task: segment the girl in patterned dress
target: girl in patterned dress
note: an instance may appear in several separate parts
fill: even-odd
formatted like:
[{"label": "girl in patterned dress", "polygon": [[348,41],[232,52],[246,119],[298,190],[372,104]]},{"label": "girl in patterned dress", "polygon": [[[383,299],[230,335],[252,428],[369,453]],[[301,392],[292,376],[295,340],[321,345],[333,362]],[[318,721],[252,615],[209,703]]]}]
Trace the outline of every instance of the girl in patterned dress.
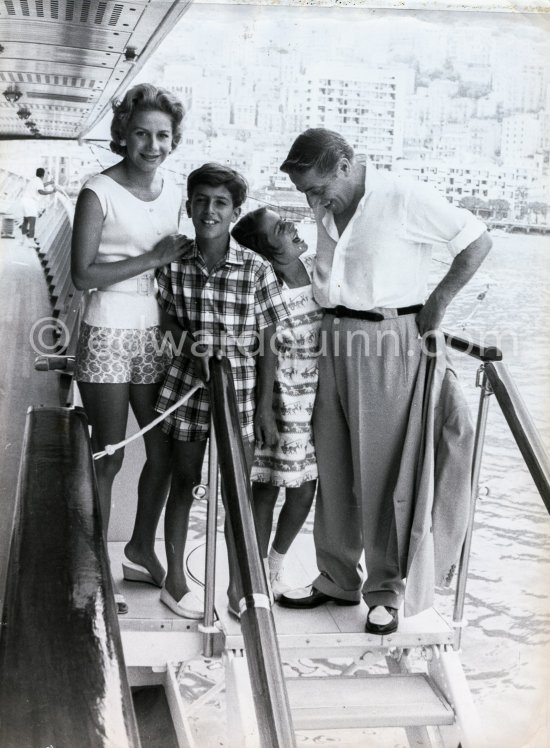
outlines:
[{"label": "girl in patterned dress", "polygon": [[[254,512],[260,549],[268,564],[270,581],[275,600],[289,588],[282,576],[285,555],[307,517],[313,501],[317,479],[317,467],[312,435],[311,419],[317,389],[319,330],[322,313],[313,298],[311,280],[315,255],[300,238],[294,223],[283,220],[273,209],[261,208],[245,215],[234,227],[232,235],[241,244],[256,251],[271,262],[281,285],[282,295],[291,316],[277,327],[276,345],[278,356],[273,396],[273,405],[279,436],[276,446],[256,445],[252,474]],[[274,510],[281,486],[285,488],[285,500],[280,512],[274,539],[268,553]]]}]

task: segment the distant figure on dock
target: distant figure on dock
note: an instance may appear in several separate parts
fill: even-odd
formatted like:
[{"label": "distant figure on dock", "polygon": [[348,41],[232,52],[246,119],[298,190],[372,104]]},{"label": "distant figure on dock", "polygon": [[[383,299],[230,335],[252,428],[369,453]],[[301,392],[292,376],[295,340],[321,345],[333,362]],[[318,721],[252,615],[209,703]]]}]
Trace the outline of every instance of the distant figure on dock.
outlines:
[{"label": "distant figure on dock", "polygon": [[29,180],[23,192],[22,199],[23,220],[21,226],[22,234],[28,238],[34,240],[35,236],[35,228],[36,222],[40,209],[40,196],[51,195],[57,191],[53,179],[45,183],[45,169],[41,167],[36,169],[35,176]]},{"label": "distant figure on dock", "polygon": [[[264,207],[246,214],[234,227],[232,235],[240,244],[250,248],[271,262],[281,285],[282,296],[291,315],[278,326],[275,341],[278,357],[273,396],[273,405],[279,437],[275,445],[257,445],[251,475],[253,486],[253,506],[260,550],[267,562],[271,589],[276,600],[290,588],[283,576],[285,555],[306,520],[314,498],[317,480],[317,466],[312,431],[312,416],[318,381],[318,350],[321,309],[313,298],[311,280],[315,255],[300,238],[295,224],[282,220],[278,213]],[[285,502],[280,512],[274,539],[268,554],[274,510],[281,486],[285,489]]]},{"label": "distant figure on dock", "polygon": [[[484,224],[467,211],[450,205],[432,186],[395,176],[355,157],[353,149],[340,134],[320,128],[305,131],[296,139],[281,168],[307,200],[316,217],[318,232],[317,257],[313,274],[314,298],[325,309],[321,332],[326,348],[319,360],[319,387],[313,422],[319,473],[319,488],[316,503],[314,535],[319,575],[310,587],[285,593],[279,603],[292,608],[310,608],[331,601],[339,604],[356,605],[363,595],[369,610],[365,628],[368,633],[387,634],[397,630],[399,609],[405,592],[406,565],[419,540],[410,533],[414,501],[415,470],[410,469],[410,499],[400,502],[394,496],[407,432],[425,335],[439,327],[448,304],[476,271],[492,246]],[[446,275],[428,296],[427,285],[432,243],[445,242],[454,259]],[[430,566],[416,576],[433,587],[433,553]],[[363,584],[359,557],[364,549],[368,577]],[[431,532],[425,521],[422,531]]]},{"label": "distant figure on dock", "polygon": [[[111,150],[122,157],[121,161],[88,180],[83,186],[76,205],[72,242],[72,278],[76,288],[88,291],[76,354],[75,377],[92,430],[92,445],[95,453],[125,438],[130,405],[141,428],[157,417],[154,407],[171,358],[163,346],[153,270],[188,252],[192,242],[177,233],[182,202],[181,191],[157,169],[180,143],[183,105],[167,91],[144,83],[131,88],[121,101],[114,104],[111,128]],[[132,538],[125,548],[124,577],[129,580],[146,582],[161,587],[166,574],[154,550],[155,532],[166,499],[170,477],[170,444],[158,426],[144,435],[146,461],[139,480],[137,512]],[[120,450],[95,461],[104,535],[107,539],[113,481],[122,466],[124,451]],[[115,596],[119,613],[127,613],[127,603],[118,591]]]},{"label": "distant figure on dock", "polygon": [[[276,326],[288,316],[273,269],[265,259],[230,238],[230,225],[238,219],[247,191],[247,183],[238,172],[216,163],[208,163],[190,173],[187,182],[187,212],[193,223],[195,235],[191,253],[158,272],[159,300],[162,310],[162,323],[167,335],[171,334],[177,354],[174,358],[159,396],[157,410],[163,413],[196,385],[209,379],[209,359],[216,350],[221,350],[231,362],[247,465],[251,466],[255,442],[270,445],[278,439],[272,404],[276,356],[270,345]],[[203,601],[188,587],[183,565],[190,510],[193,502],[192,489],[200,482],[202,465],[210,426],[210,406],[208,388],[200,388],[181,406],[164,420],[162,428],[171,438],[173,453],[173,475],[165,516],[165,538],[168,568],[165,586],[161,593],[161,601],[179,616],[186,618],[202,618],[204,613]],[[226,535],[230,572],[229,611],[238,617],[240,595],[230,532],[226,522]]]}]

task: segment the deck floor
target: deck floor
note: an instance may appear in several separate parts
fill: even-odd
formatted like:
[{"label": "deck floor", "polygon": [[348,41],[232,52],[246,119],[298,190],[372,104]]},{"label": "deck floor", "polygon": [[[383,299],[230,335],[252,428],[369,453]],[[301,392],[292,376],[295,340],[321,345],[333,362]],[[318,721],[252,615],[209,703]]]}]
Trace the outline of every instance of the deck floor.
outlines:
[{"label": "deck floor", "polygon": [[[290,653],[295,651],[311,657],[331,654],[343,656],[370,648],[410,647],[423,645],[453,643],[453,630],[449,623],[433,608],[415,617],[401,618],[398,632],[386,637],[376,636],[363,632],[368,608],[362,601],[359,606],[339,606],[329,603],[310,610],[290,610],[275,604],[272,609],[281,651]],[[160,602],[158,589],[150,585],[123,581],[121,564],[124,542],[110,542],[109,549],[113,577],[129,606],[129,614],[118,617],[122,631],[197,632],[200,622],[178,617]],[[224,638],[226,649],[242,649],[244,645],[239,621],[228,612],[226,591],[228,580],[228,568],[223,534],[218,533],[215,609]],[[309,584],[316,574],[313,540],[311,534],[300,534],[289,552],[286,575],[290,584],[297,587]],[[204,578],[205,546],[203,539],[188,542],[186,561],[191,588],[201,589]],[[156,547],[160,559],[165,559],[163,543],[159,542]]]}]

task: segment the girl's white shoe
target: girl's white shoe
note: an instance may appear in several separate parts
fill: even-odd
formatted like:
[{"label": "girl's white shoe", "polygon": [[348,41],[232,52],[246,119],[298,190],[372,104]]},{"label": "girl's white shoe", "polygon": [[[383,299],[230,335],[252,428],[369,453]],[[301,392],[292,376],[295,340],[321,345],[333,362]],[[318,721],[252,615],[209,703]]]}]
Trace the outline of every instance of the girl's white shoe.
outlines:
[{"label": "girl's white shoe", "polygon": [[160,594],[160,600],[177,615],[184,618],[195,619],[202,619],[204,616],[204,605],[197,595],[191,591],[188,592],[177,602],[168,591],[163,587]]},{"label": "girl's white shoe", "polygon": [[275,601],[279,600],[281,596],[291,589],[291,587],[284,579],[281,570],[275,574],[270,574],[270,584],[272,593]]}]

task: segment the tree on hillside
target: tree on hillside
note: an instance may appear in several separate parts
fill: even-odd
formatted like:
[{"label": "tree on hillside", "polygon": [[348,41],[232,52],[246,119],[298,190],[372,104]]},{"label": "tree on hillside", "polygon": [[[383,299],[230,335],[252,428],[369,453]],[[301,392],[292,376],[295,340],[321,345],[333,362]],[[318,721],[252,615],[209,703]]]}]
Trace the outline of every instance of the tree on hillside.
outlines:
[{"label": "tree on hillside", "polygon": [[461,82],[458,90],[456,96],[469,98],[480,99],[486,97],[491,91],[491,83],[479,83],[471,81],[466,82]]},{"label": "tree on hillside", "polygon": [[528,212],[527,203],[528,192],[527,188],[523,186],[518,186],[514,192],[515,218],[521,221],[524,221],[526,217]]},{"label": "tree on hillside", "polygon": [[490,209],[488,203],[477,197],[471,196],[465,196],[459,201],[458,206],[469,210],[476,215],[486,217],[490,216]]},{"label": "tree on hillside", "polygon": [[507,200],[503,199],[493,199],[488,201],[488,206],[491,211],[491,216],[493,219],[500,220],[507,218],[509,213],[510,208],[510,204]]},{"label": "tree on hillside", "polygon": [[550,207],[543,202],[537,201],[532,202],[528,203],[527,208],[529,215],[534,215],[535,223],[539,223],[538,216],[541,215],[545,218],[544,223],[546,220],[546,216],[549,208]]}]

